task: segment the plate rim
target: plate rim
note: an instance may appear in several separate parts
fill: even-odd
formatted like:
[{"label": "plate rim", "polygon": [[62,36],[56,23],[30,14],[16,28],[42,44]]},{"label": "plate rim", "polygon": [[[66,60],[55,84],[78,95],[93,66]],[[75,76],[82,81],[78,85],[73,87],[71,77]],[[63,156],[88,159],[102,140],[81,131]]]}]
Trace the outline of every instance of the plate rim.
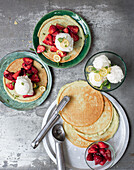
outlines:
[{"label": "plate rim", "polygon": [[[55,68],[68,68],[73,67],[78,64],[85,58],[89,51],[91,47],[92,41],[91,32],[88,25],[84,19],[78,14],[70,10],[66,10],[62,9],[63,10],[55,10],[51,11],[45,15],[39,20],[34,29],[33,34],[33,45],[36,53],[42,61],[46,63],[48,65]],[[85,51],[84,55],[82,55],[84,57],[79,58],[79,59],[77,62],[76,58],[78,59],[77,57],[80,56],[80,54],[83,50],[84,46],[85,46],[85,42],[84,41],[84,45],[78,56],[69,62],[61,63],[61,65],[59,65],[52,61],[48,59],[42,54],[38,54],[36,48],[36,41],[38,41],[34,39],[37,39],[37,34],[39,29],[36,27],[41,27],[42,23],[47,19],[42,19],[50,15],[52,15],[52,16],[48,18],[50,18],[56,15],[54,13],[58,12],[58,15],[62,15],[63,14],[59,14],[65,12],[70,13],[69,17],[70,16],[82,27],[83,30],[83,28],[80,23],[77,22],[77,20],[76,20],[71,16],[76,15],[83,21],[83,22],[86,27],[88,31],[88,38],[84,39],[86,40],[87,39],[88,46],[86,45],[88,47],[85,47],[86,49],[84,49]],[[68,15],[66,14],[65,14],[64,15]],[[84,30],[83,31],[84,33]],[[85,36],[85,33],[84,34]]]},{"label": "plate rim", "polygon": [[[3,99],[0,93],[0,102],[1,102],[6,106],[12,109],[17,110],[23,111],[28,110],[34,109],[35,108],[41,105],[47,98],[50,93],[52,86],[52,75],[50,70],[48,66],[39,58],[35,52],[28,50],[15,50],[17,51],[13,51],[9,53],[8,53],[3,57],[0,59],[0,63],[4,61],[5,58],[14,53],[23,53],[28,55],[29,53],[29,57],[33,57],[33,59],[34,59],[41,64],[42,64],[47,73],[48,78],[49,82],[49,87],[45,97],[44,96],[44,100],[39,103],[40,104],[33,106],[35,107],[30,107],[25,109],[19,108],[14,107],[8,104],[9,103],[4,100]],[[3,66],[0,66],[0,70],[1,68]],[[2,74],[0,77],[3,77]],[[9,98],[11,97],[9,96],[8,96]],[[17,57],[20,58],[22,57]],[[30,56],[31,55],[33,56]]]},{"label": "plate rim", "polygon": [[[123,151],[118,157],[116,156],[115,160],[112,166],[113,167],[122,157],[125,153],[126,149],[127,149],[130,135],[130,128],[128,119],[126,115],[126,113],[124,109],[121,105],[112,95],[105,92],[102,92],[102,94],[106,96],[113,104],[114,106],[117,110],[121,110],[121,113],[123,113],[123,119],[125,123],[126,129],[125,129],[126,131],[125,144],[124,143],[125,147],[123,145]],[[47,141],[47,135],[46,138],[43,139],[43,146],[46,151],[48,155],[55,164],[56,164],[56,157],[54,156],[49,148]],[[45,125],[49,116],[50,112],[52,109],[56,104],[57,103],[56,100],[54,100],[49,107],[48,110],[47,110],[42,122],[42,128]],[[77,168],[71,168],[74,169],[79,169]],[[87,169],[82,169],[85,170]]]}]

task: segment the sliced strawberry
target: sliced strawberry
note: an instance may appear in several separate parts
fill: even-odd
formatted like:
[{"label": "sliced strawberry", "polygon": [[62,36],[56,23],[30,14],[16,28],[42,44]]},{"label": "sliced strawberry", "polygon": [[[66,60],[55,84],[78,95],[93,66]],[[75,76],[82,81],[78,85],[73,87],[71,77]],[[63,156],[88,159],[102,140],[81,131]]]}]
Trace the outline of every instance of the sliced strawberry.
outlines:
[{"label": "sliced strawberry", "polygon": [[14,82],[10,83],[7,83],[6,86],[11,90],[15,89],[14,88]]},{"label": "sliced strawberry", "polygon": [[51,52],[56,52],[58,49],[54,46],[53,45],[50,49]]},{"label": "sliced strawberry", "polygon": [[33,73],[31,69],[32,69],[33,65],[30,70],[26,70],[26,74],[25,72],[26,76],[28,74],[32,74]]},{"label": "sliced strawberry", "polygon": [[47,45],[53,46],[53,42],[52,35],[50,34],[48,34],[43,41],[43,43],[45,43]]},{"label": "sliced strawberry", "polygon": [[63,31],[65,33],[69,33],[69,29],[68,28],[64,28]]},{"label": "sliced strawberry", "polygon": [[49,33],[52,34],[56,31],[57,31],[57,27],[55,25],[51,25],[49,28]]},{"label": "sliced strawberry", "polygon": [[37,74],[38,73],[38,69],[33,66],[31,68],[32,73]]},{"label": "sliced strawberry", "polygon": [[106,162],[107,160],[103,157],[101,162],[99,164],[103,166]]},{"label": "sliced strawberry", "polygon": [[65,27],[59,24],[56,24],[57,29],[62,30],[65,28]]},{"label": "sliced strawberry", "polygon": [[98,142],[99,147],[102,148],[108,148],[110,146],[106,144],[107,143],[102,142]]},{"label": "sliced strawberry", "polygon": [[58,55],[61,57],[63,57],[67,55],[67,52],[60,51],[62,52],[58,51]]},{"label": "sliced strawberry", "polygon": [[15,78],[14,80],[11,81],[15,83],[16,83],[16,82]]},{"label": "sliced strawberry", "polygon": [[26,98],[31,97],[35,94],[31,95],[23,95],[23,98]]},{"label": "sliced strawberry", "polygon": [[8,74],[5,74],[4,72],[4,77],[8,79],[9,80],[14,80],[14,78],[12,77],[14,73],[12,72],[8,72]]},{"label": "sliced strawberry", "polygon": [[74,40],[75,42],[79,40],[79,36],[78,35],[71,32],[70,31],[70,35]]},{"label": "sliced strawberry", "polygon": [[105,153],[106,154],[105,158],[109,161],[111,161],[111,152],[108,148]]},{"label": "sliced strawberry", "polygon": [[24,63],[23,62],[22,66],[25,70],[29,70],[31,68],[32,64],[27,65]]},{"label": "sliced strawberry", "polygon": [[17,71],[16,73],[14,73],[12,77],[16,80],[17,78],[20,74],[21,70]]},{"label": "sliced strawberry", "polygon": [[98,149],[99,149],[99,148],[98,144],[93,144],[91,147]]},{"label": "sliced strawberry", "polygon": [[22,76],[26,75],[26,74],[28,70],[27,71],[23,68],[21,68],[20,76]]},{"label": "sliced strawberry", "polygon": [[86,160],[91,161],[93,161],[93,154],[92,153],[88,153]]},{"label": "sliced strawberry", "polygon": [[103,158],[99,155],[98,154],[94,154],[94,157],[95,165],[100,164],[101,161],[102,163]]},{"label": "sliced strawberry", "polygon": [[99,151],[104,157],[106,156],[105,152],[107,151],[103,148],[100,148]]},{"label": "sliced strawberry", "polygon": [[24,63],[27,65],[32,64],[33,60],[34,59],[28,58],[23,58]]},{"label": "sliced strawberry", "polygon": [[96,148],[92,147],[88,149],[88,153],[98,153],[98,150]]},{"label": "sliced strawberry", "polygon": [[77,34],[79,30],[79,27],[77,26],[68,25],[67,27],[72,33]]},{"label": "sliced strawberry", "polygon": [[55,43],[56,36],[54,36],[52,37],[53,43]]},{"label": "sliced strawberry", "polygon": [[10,73],[9,72],[8,70],[7,70],[5,70],[3,74],[5,75]]},{"label": "sliced strawberry", "polygon": [[58,30],[51,35],[54,36],[55,36],[61,32]]},{"label": "sliced strawberry", "polygon": [[37,49],[37,53],[41,53],[45,51],[46,47],[45,49],[45,46],[41,45],[38,45]]},{"label": "sliced strawberry", "polygon": [[30,78],[32,82],[39,82],[40,81],[38,75],[37,74],[33,74]]}]

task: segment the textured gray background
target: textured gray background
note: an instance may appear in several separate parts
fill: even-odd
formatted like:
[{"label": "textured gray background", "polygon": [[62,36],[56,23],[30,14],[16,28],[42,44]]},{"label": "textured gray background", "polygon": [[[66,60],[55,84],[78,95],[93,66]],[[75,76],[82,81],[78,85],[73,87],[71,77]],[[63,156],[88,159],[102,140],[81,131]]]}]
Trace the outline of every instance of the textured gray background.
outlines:
[{"label": "textured gray background", "polygon": [[[40,129],[43,117],[48,107],[55,99],[59,89],[65,84],[80,79],[84,79],[83,69],[86,62],[91,55],[102,50],[110,50],[116,52],[125,60],[128,71],[127,78],[121,87],[110,93],[122,104],[125,109],[132,129],[134,128],[134,119],[133,112],[134,108],[133,104],[134,94],[134,80],[133,82],[134,59],[134,0],[95,0],[91,1],[87,0],[54,0],[4,0],[0,0],[0,58],[13,51],[23,49],[29,49],[32,45],[32,35],[35,26],[42,16],[53,10],[60,9],[69,9],[79,14],[87,21],[92,33],[92,46],[87,56],[81,63],[74,67],[69,69],[51,69],[53,77],[53,85],[51,93],[45,102],[38,108],[26,112],[13,110],[0,103],[0,170],[4,169],[33,170],[55,170],[56,168],[55,164],[50,160],[41,143],[39,147],[35,150],[32,149],[30,145],[32,140]],[[134,169],[134,149],[133,145],[134,139],[134,133],[131,133],[129,145],[123,157],[112,169],[117,169],[121,170],[128,169]],[[19,23],[17,25],[13,24],[15,20]]]}]

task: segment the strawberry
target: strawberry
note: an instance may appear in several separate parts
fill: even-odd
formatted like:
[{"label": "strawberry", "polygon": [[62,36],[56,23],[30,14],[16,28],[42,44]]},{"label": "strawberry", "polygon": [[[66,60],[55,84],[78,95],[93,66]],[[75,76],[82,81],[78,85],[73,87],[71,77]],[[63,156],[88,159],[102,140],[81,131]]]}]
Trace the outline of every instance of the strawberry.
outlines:
[{"label": "strawberry", "polygon": [[51,35],[54,36],[55,36],[61,32],[58,30]]},{"label": "strawberry", "polygon": [[15,89],[14,88],[14,82],[10,83],[7,83],[6,86],[11,90]]},{"label": "strawberry", "polygon": [[14,73],[12,77],[15,79],[17,79],[17,78],[20,74],[21,70],[17,71],[16,73]]},{"label": "strawberry", "polygon": [[27,65],[32,64],[33,60],[34,59],[28,58],[23,58],[24,63]]},{"label": "strawberry", "polygon": [[25,70],[29,70],[31,68],[32,64],[27,65],[24,63],[23,62],[22,66]]},{"label": "strawberry", "polygon": [[37,67],[36,69],[33,65],[31,68],[31,72],[35,74],[39,73],[38,72]]},{"label": "strawberry", "polygon": [[63,31],[65,33],[69,33],[69,29],[68,28],[64,28]]},{"label": "strawberry", "polygon": [[70,31],[70,35],[74,40],[75,42],[79,40],[79,36],[78,35],[71,32]]},{"label": "strawberry", "polygon": [[37,74],[33,74],[30,78],[32,82],[39,82],[40,81],[38,75]]},{"label": "strawberry", "polygon": [[99,148],[98,144],[93,144],[91,147],[98,149],[99,149]]},{"label": "strawberry", "polygon": [[57,29],[62,30],[65,28],[65,27],[59,24],[56,24]]},{"label": "strawberry", "polygon": [[88,153],[98,153],[98,150],[96,148],[92,147],[88,149]]},{"label": "strawberry", "polygon": [[101,161],[102,163],[103,158],[99,155],[98,154],[94,154],[94,157],[95,165],[100,164]]},{"label": "strawberry", "polygon": [[99,147],[102,148],[108,148],[109,147],[106,143],[102,142],[98,142]]},{"label": "strawberry", "polygon": [[58,49],[54,46],[53,45],[50,49],[51,52],[56,52]]},{"label": "strawberry", "polygon": [[79,27],[77,26],[68,25],[67,27],[72,33],[77,34],[79,30]]},{"label": "strawberry", "polygon": [[107,161],[111,161],[111,152],[108,148],[105,153],[107,155],[105,157]]},{"label": "strawberry", "polygon": [[45,46],[41,45],[38,45],[37,49],[37,53],[41,53],[45,51],[46,47],[45,49]]},{"label": "strawberry", "polygon": [[8,70],[7,70],[5,70],[3,74],[5,75],[10,73],[9,72]]},{"label": "strawberry", "polygon": [[105,152],[107,151],[103,148],[100,148],[99,151],[104,157],[106,156]]},{"label": "strawberry", "polygon": [[62,52],[58,51],[58,55],[61,57],[63,57],[67,55],[67,52],[64,52],[60,51]]},{"label": "strawberry", "polygon": [[93,161],[93,154],[92,153],[88,153],[86,160],[91,161]]},{"label": "strawberry", "polygon": [[[12,72],[7,72],[9,73],[5,72],[4,75],[4,77],[8,79],[8,80],[12,80],[13,82],[14,78],[12,77],[14,73]],[[8,74],[5,74],[6,73]]]},{"label": "strawberry", "polygon": [[30,70],[26,70],[26,74],[25,72],[26,76],[28,74],[32,74],[33,73],[31,69],[32,69],[33,65]]},{"label": "strawberry", "polygon": [[15,78],[14,80],[11,81],[15,83],[16,83],[16,82]]},{"label": "strawberry", "polygon": [[55,43],[56,36],[54,36],[52,37],[53,43]]},{"label": "strawberry", "polygon": [[51,25],[49,28],[49,33],[52,34],[56,31],[57,31],[57,27],[55,25]]},{"label": "strawberry", "polygon": [[106,162],[107,160],[103,157],[101,162],[99,164],[103,166]]},{"label": "strawberry", "polygon": [[26,74],[28,70],[27,71],[23,68],[21,68],[20,76],[22,76],[26,75]]},{"label": "strawberry", "polygon": [[43,43],[45,43],[47,45],[53,46],[53,42],[52,35],[50,34],[48,34],[43,41]]},{"label": "strawberry", "polygon": [[23,95],[23,98],[31,97],[35,94],[31,95]]}]

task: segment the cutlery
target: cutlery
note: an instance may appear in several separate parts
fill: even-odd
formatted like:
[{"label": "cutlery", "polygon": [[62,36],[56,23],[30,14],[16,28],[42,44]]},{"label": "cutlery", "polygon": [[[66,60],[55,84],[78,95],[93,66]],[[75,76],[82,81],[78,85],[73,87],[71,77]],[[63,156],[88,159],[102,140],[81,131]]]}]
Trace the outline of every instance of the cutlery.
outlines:
[{"label": "cutlery", "polygon": [[56,156],[57,166],[57,170],[65,170],[65,163],[64,158],[63,147],[63,143],[65,139],[65,133],[62,125],[61,124],[57,124],[53,127],[52,132],[52,134],[55,141],[55,146]]},{"label": "cutlery", "polygon": [[59,112],[60,111],[65,107],[68,102],[69,102],[70,98],[69,96],[64,96],[60,103],[56,107],[53,112],[52,115],[48,121],[41,130],[37,136],[33,141],[31,145],[34,149],[36,148],[45,136],[50,129],[60,117]]}]

